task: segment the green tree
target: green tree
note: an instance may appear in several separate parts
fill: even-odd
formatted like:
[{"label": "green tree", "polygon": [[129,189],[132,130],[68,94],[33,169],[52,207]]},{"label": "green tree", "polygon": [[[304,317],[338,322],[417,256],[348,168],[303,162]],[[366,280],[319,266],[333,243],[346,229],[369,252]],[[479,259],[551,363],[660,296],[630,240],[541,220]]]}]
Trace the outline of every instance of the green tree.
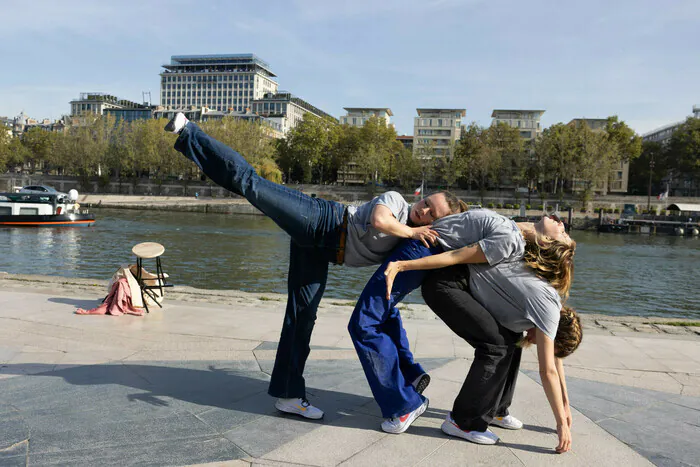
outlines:
[{"label": "green tree", "polygon": [[[534,146],[535,154],[535,165],[534,172],[539,172],[538,177],[542,177],[543,181],[551,186],[551,193],[563,195],[565,181],[573,179],[574,169],[573,165],[576,149],[574,130],[571,126],[561,123],[557,123],[544,130],[541,137],[537,139]],[[546,190],[542,186],[539,192],[543,193]]]},{"label": "green tree", "polygon": [[505,180],[509,179],[518,184],[524,180],[526,163],[523,150],[523,141],[520,137],[520,130],[503,122],[499,122],[484,131],[485,143],[489,150],[494,153],[494,159],[501,160],[498,165],[496,178],[499,186],[503,184]]},{"label": "green tree", "polygon": [[308,113],[304,115],[303,120],[288,132],[285,144],[281,146],[282,153],[280,155],[279,160],[283,170],[289,174],[297,169],[302,173],[302,183],[311,183],[315,171],[318,175],[317,181],[323,181],[324,175],[328,175],[326,168],[330,165],[329,161],[338,137],[338,132],[333,130],[336,124],[331,118],[319,118]]},{"label": "green tree", "polygon": [[576,149],[573,160],[573,167],[575,171],[577,187],[583,207],[590,201],[596,183],[609,177],[612,162],[617,158],[616,152],[618,148],[605,132],[592,131],[587,125],[571,126]]},{"label": "green tree", "polygon": [[697,195],[698,191],[698,180],[700,180],[700,118],[696,118],[690,117],[678,128],[674,132],[668,145],[667,152],[667,159],[672,162],[671,167],[673,171],[672,175],[676,178],[685,180],[690,188],[690,195]]},{"label": "green tree", "polygon": [[380,181],[384,175],[389,173],[390,164],[401,149],[401,143],[396,140],[396,133],[394,128],[386,125],[383,119],[371,116],[359,130],[358,135],[359,140],[356,154],[354,159],[365,178],[376,181]]},{"label": "green tree", "polygon": [[490,140],[490,135],[488,130],[472,122],[462,134],[460,140],[455,149],[455,156],[469,178],[469,183],[475,182],[483,205],[485,192],[491,185],[495,184],[501,168],[501,162],[502,153],[497,147],[497,139]]}]

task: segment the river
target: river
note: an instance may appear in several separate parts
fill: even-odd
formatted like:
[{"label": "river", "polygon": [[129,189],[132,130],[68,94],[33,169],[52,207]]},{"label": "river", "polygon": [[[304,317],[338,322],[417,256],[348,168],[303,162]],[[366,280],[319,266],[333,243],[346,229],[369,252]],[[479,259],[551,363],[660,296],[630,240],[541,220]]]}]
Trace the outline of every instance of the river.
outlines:
[{"label": "river", "polygon": [[[209,214],[174,212],[98,209],[94,211],[98,221],[90,228],[0,228],[0,239],[3,252],[0,256],[0,270],[16,274],[37,274],[100,279],[108,279],[120,264],[135,262],[130,248],[136,243],[154,241],[165,245],[163,264],[175,284],[207,289],[236,289],[252,292],[285,292],[289,239],[273,222],[262,216]],[[700,319],[700,238],[625,234],[600,234],[593,232],[574,231],[572,235],[578,245],[575,260],[575,277],[569,304],[581,312],[621,315],[657,316]],[[331,266],[326,296],[348,302],[357,297],[375,268],[352,268]],[[417,290],[408,298],[408,302],[423,302]]]}]

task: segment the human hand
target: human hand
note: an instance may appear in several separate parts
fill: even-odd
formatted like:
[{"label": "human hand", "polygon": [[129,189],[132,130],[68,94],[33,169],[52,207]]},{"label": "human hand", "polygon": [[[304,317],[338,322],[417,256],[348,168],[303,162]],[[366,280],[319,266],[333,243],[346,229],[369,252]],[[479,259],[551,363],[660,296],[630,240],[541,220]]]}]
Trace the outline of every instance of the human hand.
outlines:
[{"label": "human hand", "polygon": [[431,245],[435,245],[437,241],[438,233],[432,229],[432,225],[423,226],[417,227],[412,228],[412,234],[410,238],[416,240],[420,240],[428,249]]},{"label": "human hand", "polygon": [[557,425],[557,433],[559,441],[558,446],[554,449],[558,453],[564,453],[569,451],[571,447],[572,441],[571,433],[569,427],[568,420],[567,423]]},{"label": "human hand", "polygon": [[387,300],[391,299],[390,298],[394,280],[397,274],[402,270],[400,261],[396,261],[394,262],[390,262],[387,266],[384,273],[386,282],[387,291],[386,296]]}]

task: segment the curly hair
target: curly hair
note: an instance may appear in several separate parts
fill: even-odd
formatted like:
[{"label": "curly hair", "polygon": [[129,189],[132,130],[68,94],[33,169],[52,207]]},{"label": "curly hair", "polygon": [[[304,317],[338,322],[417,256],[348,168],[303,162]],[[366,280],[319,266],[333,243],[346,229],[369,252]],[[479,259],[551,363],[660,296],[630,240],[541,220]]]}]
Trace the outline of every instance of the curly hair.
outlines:
[{"label": "curly hair", "polygon": [[555,356],[559,358],[565,358],[574,352],[579,346],[582,341],[583,335],[582,327],[580,318],[577,312],[568,306],[563,306],[560,313],[560,318],[556,336],[554,342]]},{"label": "curly hair", "polygon": [[467,204],[452,193],[448,191],[443,190],[433,193],[436,194],[444,194],[445,198],[450,209],[451,214],[461,213],[466,211],[470,208]]},{"label": "curly hair", "polygon": [[573,278],[574,269],[573,263],[576,246],[576,242],[572,239],[567,242],[560,240],[555,240],[548,236],[537,233],[534,240],[530,239],[526,240],[524,260],[529,267],[532,268],[537,276],[549,282],[559,293],[564,299],[568,298]]}]

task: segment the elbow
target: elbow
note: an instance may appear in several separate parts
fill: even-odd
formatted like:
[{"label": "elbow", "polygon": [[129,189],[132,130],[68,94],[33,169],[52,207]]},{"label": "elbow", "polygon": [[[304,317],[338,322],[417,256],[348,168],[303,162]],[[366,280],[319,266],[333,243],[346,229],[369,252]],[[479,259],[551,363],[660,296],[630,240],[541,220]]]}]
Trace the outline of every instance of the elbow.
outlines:
[{"label": "elbow", "polygon": [[558,377],[558,373],[555,367],[551,366],[549,366],[544,368],[540,368],[539,373],[541,380],[548,380],[557,379]]}]

